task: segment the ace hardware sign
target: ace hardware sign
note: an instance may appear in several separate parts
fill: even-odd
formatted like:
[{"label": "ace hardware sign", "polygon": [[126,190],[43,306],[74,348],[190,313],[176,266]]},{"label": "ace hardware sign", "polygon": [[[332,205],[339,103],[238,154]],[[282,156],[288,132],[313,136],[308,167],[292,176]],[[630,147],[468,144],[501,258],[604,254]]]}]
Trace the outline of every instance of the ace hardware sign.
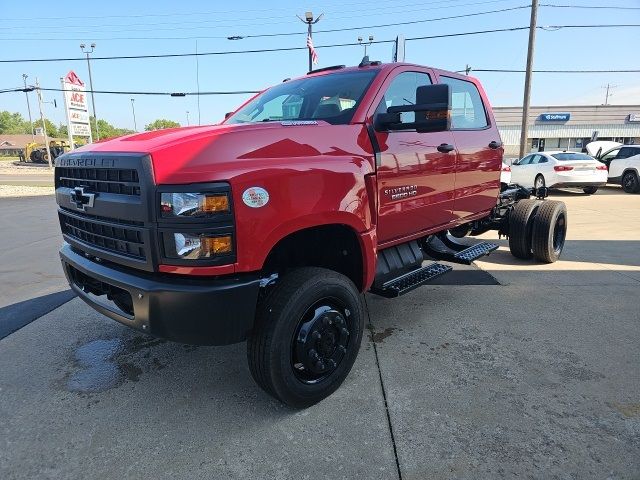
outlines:
[{"label": "ace hardware sign", "polygon": [[89,142],[92,142],[87,97],[85,90],[85,85],[75,72],[71,71],[62,79],[62,84],[65,101],[65,107],[67,118],[69,141],[70,145],[73,146],[73,136],[85,137],[89,137]]}]

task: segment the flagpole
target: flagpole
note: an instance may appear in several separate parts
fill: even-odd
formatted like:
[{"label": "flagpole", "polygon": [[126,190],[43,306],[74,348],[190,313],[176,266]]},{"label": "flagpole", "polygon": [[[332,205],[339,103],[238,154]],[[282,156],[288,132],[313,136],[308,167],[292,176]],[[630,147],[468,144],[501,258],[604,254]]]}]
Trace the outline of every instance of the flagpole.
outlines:
[{"label": "flagpole", "polygon": [[314,21],[313,12],[305,12],[305,17],[304,19],[299,16],[297,16],[302,22],[308,24],[308,35],[307,39],[308,55],[308,71],[312,71],[313,67],[312,42],[312,25],[316,24],[322,18],[324,14],[322,12]]}]

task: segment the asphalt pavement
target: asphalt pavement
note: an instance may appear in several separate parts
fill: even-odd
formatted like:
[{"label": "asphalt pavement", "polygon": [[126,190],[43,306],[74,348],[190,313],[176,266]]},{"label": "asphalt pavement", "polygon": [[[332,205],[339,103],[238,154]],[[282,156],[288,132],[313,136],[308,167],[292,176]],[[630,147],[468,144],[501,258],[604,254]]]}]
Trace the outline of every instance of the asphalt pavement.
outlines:
[{"label": "asphalt pavement", "polygon": [[[103,317],[75,298],[0,340],[0,479],[42,478],[124,478],[405,479],[485,478],[638,479],[640,470],[640,230],[640,195],[626,195],[618,189],[606,189],[593,196],[569,193],[554,195],[568,204],[569,228],[567,245],[561,261],[549,266],[514,259],[503,246],[449,285],[429,285],[393,301],[367,294],[370,330],[351,374],[337,392],[316,406],[301,411],[291,410],[266,395],[252,381],[246,366],[245,344],[222,347],[195,347],[152,339]],[[29,223],[46,230],[45,198],[32,210]],[[53,242],[34,226],[29,232],[40,249]],[[59,269],[56,256],[39,256],[41,269]],[[23,294],[8,272],[2,271],[3,285]],[[11,236],[14,254],[5,254],[2,265],[20,254],[17,238]],[[3,238],[10,227],[24,224],[16,219],[2,224]]]}]

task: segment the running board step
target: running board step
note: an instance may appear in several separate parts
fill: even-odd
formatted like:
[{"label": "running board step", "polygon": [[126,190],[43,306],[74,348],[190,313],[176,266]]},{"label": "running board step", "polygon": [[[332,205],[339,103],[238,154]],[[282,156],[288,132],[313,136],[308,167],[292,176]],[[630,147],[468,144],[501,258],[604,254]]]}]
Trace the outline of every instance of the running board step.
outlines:
[{"label": "running board step", "polygon": [[379,287],[372,287],[371,292],[378,295],[389,298],[394,298],[405,294],[443,274],[452,270],[452,267],[437,263],[433,263],[426,266],[419,268],[387,282]]},{"label": "running board step", "polygon": [[445,234],[432,237],[422,245],[424,253],[436,260],[441,260],[449,262],[469,265],[474,261],[492,252],[498,248],[497,244],[489,242],[480,242],[473,245],[466,245],[458,242],[454,239]]},{"label": "running board step", "polygon": [[456,253],[453,256],[458,263],[462,263],[470,265],[474,261],[498,249],[498,245],[490,242],[482,242],[477,244]]}]

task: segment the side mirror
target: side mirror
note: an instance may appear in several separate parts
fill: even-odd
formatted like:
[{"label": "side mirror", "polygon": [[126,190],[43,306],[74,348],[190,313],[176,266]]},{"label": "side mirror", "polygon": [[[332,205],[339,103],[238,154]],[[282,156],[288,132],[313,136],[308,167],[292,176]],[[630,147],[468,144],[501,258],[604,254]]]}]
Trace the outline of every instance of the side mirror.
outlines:
[{"label": "side mirror", "polygon": [[[415,130],[421,133],[447,131],[451,129],[451,95],[449,85],[443,84],[422,86],[416,88],[416,105],[393,106],[388,108],[386,113],[379,113],[374,120],[374,127],[379,130]],[[415,112],[415,121],[402,123],[401,116],[405,112]]]},{"label": "side mirror", "polygon": [[224,115],[225,120],[231,116],[234,112],[229,112],[225,113],[225,117]]}]

